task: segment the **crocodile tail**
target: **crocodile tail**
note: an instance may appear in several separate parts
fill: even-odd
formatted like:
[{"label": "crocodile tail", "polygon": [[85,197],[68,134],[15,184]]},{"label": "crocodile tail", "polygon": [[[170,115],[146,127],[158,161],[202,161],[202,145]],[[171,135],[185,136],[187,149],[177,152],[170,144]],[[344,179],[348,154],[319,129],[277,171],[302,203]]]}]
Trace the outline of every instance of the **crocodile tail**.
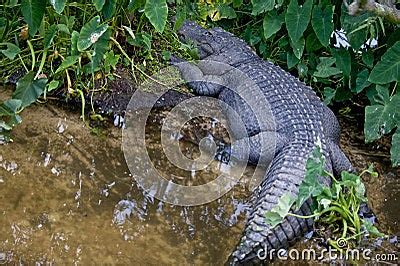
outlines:
[{"label": "crocodile tail", "polygon": [[[229,259],[229,264],[245,264],[259,262],[261,261],[259,257],[267,254],[266,260],[269,260],[272,249],[275,249],[275,255],[278,250],[282,248],[287,248],[293,243],[295,239],[302,236],[307,232],[312,230],[313,223],[312,219],[302,219],[291,216],[286,217],[283,222],[273,228],[266,224],[265,217],[265,213],[273,208],[284,194],[288,193],[297,195],[299,186],[303,179],[305,174],[305,166],[308,157],[315,147],[314,144],[301,142],[294,142],[284,148],[273,160],[271,166],[259,188],[255,192],[252,211],[248,220],[241,240]],[[296,213],[302,215],[307,215],[311,213],[310,206],[311,202],[309,198]],[[329,180],[324,179],[323,182],[328,184]],[[264,253],[266,249],[268,252]]]}]

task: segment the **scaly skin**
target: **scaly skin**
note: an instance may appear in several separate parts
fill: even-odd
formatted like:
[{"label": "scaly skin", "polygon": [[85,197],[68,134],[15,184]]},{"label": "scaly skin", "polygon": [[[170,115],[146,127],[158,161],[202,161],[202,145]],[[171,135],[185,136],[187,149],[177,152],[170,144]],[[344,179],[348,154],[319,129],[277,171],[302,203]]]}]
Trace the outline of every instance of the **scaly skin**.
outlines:
[{"label": "scaly skin", "polygon": [[[243,41],[231,34],[219,28],[208,30],[202,28],[194,22],[186,21],[179,31],[180,36],[184,40],[190,39],[197,44],[201,59],[211,60],[227,64],[243,72],[257,85],[268,102],[275,121],[276,147],[270,167],[266,173],[260,186],[254,191],[252,200],[253,206],[242,237],[236,249],[230,257],[229,262],[234,264],[258,261],[257,252],[261,249],[272,249],[287,248],[296,238],[301,236],[312,228],[312,220],[299,219],[292,217],[287,218],[274,229],[265,223],[265,212],[271,210],[276,204],[281,196],[287,193],[298,194],[298,188],[304,177],[306,160],[314,149],[317,142],[321,143],[323,154],[326,160],[325,169],[330,172],[339,173],[344,170],[353,170],[350,163],[339,147],[339,126],[336,118],[332,112],[316,95],[313,90],[280,68],[258,57]],[[254,112],[236,93],[224,86],[216,84],[235,84],[234,78],[227,70],[209,63],[189,64],[177,64],[183,61],[177,58],[173,58],[172,63],[176,64],[180,71],[182,76],[186,80],[204,80],[200,82],[189,82],[196,94],[200,95],[217,97],[236,111],[244,123],[247,131],[247,136],[235,135],[238,139],[248,137],[251,144],[260,146],[260,134],[270,133],[271,129],[266,127],[261,119],[256,119]],[[261,162],[259,151],[251,149],[250,162]],[[310,214],[310,201],[307,201],[297,213],[303,215]],[[330,180],[325,177],[320,177],[321,182],[329,184]],[[235,122],[232,118],[229,123],[235,133]]]}]

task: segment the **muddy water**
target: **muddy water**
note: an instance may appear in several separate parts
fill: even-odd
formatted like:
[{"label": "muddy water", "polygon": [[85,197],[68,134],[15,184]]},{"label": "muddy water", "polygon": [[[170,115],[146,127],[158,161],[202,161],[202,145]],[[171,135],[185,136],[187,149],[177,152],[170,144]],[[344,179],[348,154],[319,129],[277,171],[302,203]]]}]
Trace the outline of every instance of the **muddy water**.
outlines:
[{"label": "muddy water", "polygon": [[[240,237],[247,207],[245,203],[246,193],[240,186],[220,200],[204,206],[187,208],[170,206],[148,197],[137,187],[128,170],[121,149],[121,129],[111,128],[102,132],[100,136],[92,134],[79,117],[79,115],[49,106],[36,105],[23,112],[23,123],[13,131],[13,143],[1,146],[0,154],[0,255],[8,262],[118,263],[175,264],[224,263]],[[164,158],[152,156],[153,163],[167,169]],[[205,172],[211,176],[218,167],[215,165]]]},{"label": "muddy water", "polygon": [[[219,200],[203,206],[186,208],[167,205],[147,196],[136,185],[126,165],[121,148],[121,130],[114,128],[105,129],[95,136],[77,114],[56,107],[36,105],[22,113],[23,123],[13,131],[13,143],[0,146],[0,262],[41,262],[76,263],[205,264],[220,264],[224,263],[240,237],[244,224],[248,192],[240,185]],[[390,233],[399,235],[399,188],[398,171],[388,168],[381,168],[382,177],[377,180],[368,180],[368,196],[380,222],[380,228]],[[157,145],[153,143],[150,147],[153,163],[167,171],[170,167],[162,156],[157,156]],[[214,164],[200,176],[189,175],[195,182],[212,177],[219,168]],[[183,142],[183,147],[189,154],[197,152],[190,142]],[[355,147],[348,152],[356,154]],[[352,160],[361,160],[354,154]]]}]

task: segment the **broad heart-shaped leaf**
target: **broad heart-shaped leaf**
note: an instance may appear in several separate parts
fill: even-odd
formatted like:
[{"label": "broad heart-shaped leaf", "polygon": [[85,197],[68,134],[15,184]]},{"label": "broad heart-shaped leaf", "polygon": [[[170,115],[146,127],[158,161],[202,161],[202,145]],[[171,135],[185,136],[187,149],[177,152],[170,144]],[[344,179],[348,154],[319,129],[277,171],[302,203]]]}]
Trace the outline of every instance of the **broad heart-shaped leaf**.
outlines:
[{"label": "broad heart-shaped leaf", "polygon": [[105,33],[108,28],[108,25],[100,25],[100,17],[96,16],[83,26],[80,32],[77,44],[78,51],[82,52],[83,51],[87,49],[93,44],[97,42],[101,36]]},{"label": "broad heart-shaped leaf", "polygon": [[19,54],[20,52],[20,51],[19,47],[14,44],[10,43],[3,43],[4,46],[5,44],[7,48],[6,49],[2,49],[1,52],[7,57],[12,60],[16,57],[15,56]]},{"label": "broad heart-shaped leaf", "polygon": [[23,77],[17,82],[17,86],[15,91],[13,94],[13,99],[17,99],[21,100],[21,108],[24,108],[28,106],[32,103],[36,101],[38,98],[43,92],[45,88],[47,81],[47,79],[40,79],[34,80],[34,75],[36,74],[32,71],[30,71]]},{"label": "broad heart-shaped leaf", "polygon": [[341,49],[331,49],[332,54],[333,56],[336,60],[336,66],[341,70],[342,70],[344,76],[349,77],[351,72],[351,58],[350,53],[347,49],[343,48],[339,48]]},{"label": "broad heart-shaped leaf", "polygon": [[283,220],[288,214],[295,200],[293,196],[288,193],[287,193],[280,197],[278,201],[278,202],[271,210],[266,212],[265,214],[266,222],[273,228],[283,221]]},{"label": "broad heart-shaped leaf", "polygon": [[293,42],[297,42],[301,38],[309,23],[311,15],[313,0],[306,0],[302,6],[298,6],[298,0],[291,0],[289,5],[285,16],[286,26],[290,38]]},{"label": "broad heart-shaped leaf", "polygon": [[0,117],[2,116],[6,116],[8,117],[8,121],[7,123],[3,121],[0,120],[0,129],[2,128],[5,130],[11,130],[14,126],[18,124],[22,121],[21,117],[17,114],[17,112],[20,108],[22,104],[22,101],[18,99],[8,99],[8,100],[1,104],[0,105]]},{"label": "broad heart-shaped leaf", "polygon": [[368,28],[360,28],[365,22],[368,18],[372,16],[370,12],[362,13],[356,16],[349,15],[348,11],[344,4],[342,4],[341,13],[340,19],[341,25],[345,31],[347,39],[353,49],[357,50],[366,42],[368,33]]},{"label": "broad heart-shaped leaf", "polygon": [[333,6],[329,5],[327,5],[323,10],[322,7],[318,6],[314,6],[311,23],[315,33],[322,45],[326,47],[329,45],[330,37],[332,33],[334,28],[333,23]]},{"label": "broad heart-shaped leaf", "polygon": [[64,9],[66,2],[66,0],[50,0],[50,2],[53,7],[58,14],[61,14]]},{"label": "broad heart-shaped leaf", "polygon": [[368,80],[372,83],[380,84],[384,84],[389,83],[393,81],[400,81],[400,41],[396,42],[391,48],[387,50],[381,59],[373,69]]},{"label": "broad heart-shaped leaf", "polygon": [[264,38],[267,40],[277,32],[281,29],[281,27],[284,22],[284,15],[283,13],[279,15],[277,14],[276,10],[273,10],[265,14],[263,21],[263,28]]},{"label": "broad heart-shaped leaf", "polygon": [[298,64],[300,60],[296,57],[292,51],[288,51],[287,54],[287,66],[289,70]]},{"label": "broad heart-shaped leaf", "polygon": [[392,165],[395,167],[400,166],[400,128],[398,128],[394,135],[392,137],[391,147],[390,154],[391,152],[391,157]]},{"label": "broad heart-shaped leaf", "polygon": [[251,0],[252,6],[252,15],[257,15],[267,11],[269,11],[273,9],[275,4],[275,0]]},{"label": "broad heart-shaped leaf", "polygon": [[92,0],[93,3],[95,7],[98,12],[101,11],[105,3],[105,0]]},{"label": "broad heart-shaped leaf", "polygon": [[69,56],[64,59],[61,64],[58,68],[55,73],[58,73],[65,70],[66,69],[72,66],[78,61],[79,57],[80,56]]},{"label": "broad heart-shaped leaf", "polygon": [[58,29],[58,25],[51,25],[48,29],[44,38],[44,48],[46,49],[50,47],[53,41],[53,40],[57,33]]},{"label": "broad heart-shaped leaf", "polygon": [[33,36],[35,35],[41,23],[46,9],[46,5],[47,1],[45,0],[21,0],[21,11],[25,20],[28,25],[30,35]]},{"label": "broad heart-shaped leaf", "polygon": [[9,99],[0,105],[0,116],[11,116],[15,114],[21,106],[22,105],[22,101],[18,99]]},{"label": "broad heart-shaped leaf", "polygon": [[237,15],[235,11],[232,7],[227,4],[223,3],[219,3],[217,6],[218,11],[219,15],[219,16],[222,20],[223,18],[232,19],[237,17]]},{"label": "broad heart-shaped leaf", "polygon": [[295,56],[299,59],[301,59],[302,56],[304,51],[305,43],[305,39],[302,37],[296,41],[293,42],[293,41],[290,42],[292,49],[293,47],[293,52]]},{"label": "broad heart-shaped leaf", "polygon": [[325,78],[335,75],[339,74],[342,72],[337,68],[332,66],[336,61],[336,59],[331,57],[320,57],[320,62],[317,66],[317,70],[313,75],[314,77]]},{"label": "broad heart-shaped leaf", "polygon": [[369,73],[368,69],[363,69],[362,71],[357,74],[356,83],[356,85],[355,90],[352,89],[353,92],[354,90],[357,94],[363,91],[364,89],[370,85],[370,81],[369,83],[368,80]]},{"label": "broad heart-shaped leaf", "polygon": [[400,102],[400,94],[396,94],[388,99],[386,97],[385,101],[383,105],[379,104],[372,105],[365,108],[365,122],[364,127],[365,141],[370,142],[379,138],[385,134],[389,133],[398,125],[398,121],[400,121],[400,108],[399,110]]},{"label": "broad heart-shaped leaf", "polygon": [[104,56],[104,55],[108,48],[108,44],[111,36],[111,30],[108,29],[99,39],[94,45],[94,49],[92,54],[91,63],[91,70],[93,74],[97,68],[99,67]]},{"label": "broad heart-shaped leaf", "polygon": [[166,1],[167,0],[146,0],[145,9],[145,14],[147,18],[148,18],[150,22],[158,32],[162,33],[165,27],[167,19],[168,11],[168,7]]},{"label": "broad heart-shaped leaf", "polygon": [[105,19],[109,19],[114,15],[116,8],[116,0],[106,0],[104,5],[102,9],[102,12]]}]

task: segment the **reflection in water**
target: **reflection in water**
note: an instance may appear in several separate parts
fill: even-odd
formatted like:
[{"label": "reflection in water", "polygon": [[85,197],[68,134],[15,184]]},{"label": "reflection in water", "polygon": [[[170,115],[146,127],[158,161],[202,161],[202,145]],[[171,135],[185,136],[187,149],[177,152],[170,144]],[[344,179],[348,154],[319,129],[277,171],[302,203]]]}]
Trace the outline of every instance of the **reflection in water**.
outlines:
[{"label": "reflection in water", "polygon": [[[13,131],[14,143],[1,146],[0,157],[0,216],[0,259],[10,262],[26,262],[139,263],[181,263],[223,263],[239,239],[248,205],[244,202],[248,195],[243,185],[239,185],[230,193],[213,203],[197,207],[182,207],[165,204],[148,196],[137,188],[125,163],[121,150],[120,129],[107,129],[102,136],[91,135],[77,115],[49,107],[34,106],[22,114],[25,122]],[[207,180],[215,175],[214,171],[220,167],[216,164],[205,170],[202,175],[187,175],[195,182]],[[172,172],[164,158],[155,152],[150,152],[154,163],[160,169]],[[195,145],[183,140],[182,145],[193,154],[197,153]],[[155,151],[158,143],[149,141],[149,151]]]},{"label": "reflection in water", "polygon": [[[223,264],[239,239],[249,207],[247,202],[248,194],[243,181],[225,196],[209,204],[196,207],[182,207],[165,204],[150,197],[138,189],[126,165],[121,149],[121,131],[115,128],[104,130],[101,136],[91,135],[78,116],[62,110],[49,107],[34,106],[23,113],[24,122],[13,131],[14,143],[0,146],[0,262],[37,262],[80,263],[200,264]],[[398,209],[397,197],[399,190],[397,177],[389,177],[369,182],[370,200],[382,223],[387,224],[393,234],[399,234],[398,212],[390,211]],[[185,184],[200,184],[211,180],[223,166],[215,162],[199,174],[190,172],[179,173],[186,178],[174,182]],[[156,167],[168,174],[176,171],[157,150],[159,136],[149,134],[147,140],[150,154]],[[198,148],[191,141],[196,139],[190,130],[183,130],[179,135],[181,148],[189,159],[197,156]],[[155,126],[163,116],[154,116]],[[219,121],[211,121],[211,127],[215,126]],[[204,133],[210,129],[206,125]]]}]

